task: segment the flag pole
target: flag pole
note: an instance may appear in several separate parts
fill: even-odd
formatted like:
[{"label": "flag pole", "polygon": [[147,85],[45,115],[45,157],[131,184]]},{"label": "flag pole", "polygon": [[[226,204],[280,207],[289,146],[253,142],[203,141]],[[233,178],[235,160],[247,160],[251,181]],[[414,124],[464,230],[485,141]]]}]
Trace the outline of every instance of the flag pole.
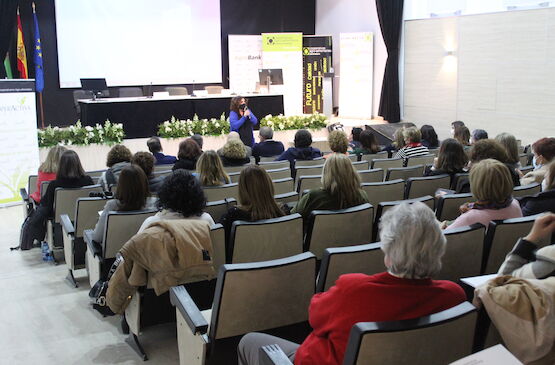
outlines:
[{"label": "flag pole", "polygon": [[44,122],[44,118],[43,101],[42,92],[39,92],[39,103],[40,113],[41,127],[44,128],[45,128]]}]

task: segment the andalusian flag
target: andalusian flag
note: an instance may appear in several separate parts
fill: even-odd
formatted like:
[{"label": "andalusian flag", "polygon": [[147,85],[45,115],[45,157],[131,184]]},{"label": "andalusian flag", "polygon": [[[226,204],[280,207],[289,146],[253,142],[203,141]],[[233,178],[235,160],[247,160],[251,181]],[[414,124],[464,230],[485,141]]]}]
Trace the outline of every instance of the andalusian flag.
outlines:
[{"label": "andalusian flag", "polygon": [[36,88],[36,92],[42,92],[44,88],[43,61],[42,54],[42,47],[40,37],[38,21],[37,16],[35,10],[35,4],[33,1],[32,5],[33,9],[34,29],[34,56],[35,72]]},{"label": "andalusian flag", "polygon": [[21,79],[28,79],[28,71],[26,53],[24,43],[23,34],[20,16],[18,8],[17,13],[17,23],[18,27],[17,34],[17,68],[20,74]]},{"label": "andalusian flag", "polygon": [[9,56],[9,54],[8,52],[4,60],[4,64],[6,75],[8,79],[13,79],[12,69],[11,68],[11,64]]}]

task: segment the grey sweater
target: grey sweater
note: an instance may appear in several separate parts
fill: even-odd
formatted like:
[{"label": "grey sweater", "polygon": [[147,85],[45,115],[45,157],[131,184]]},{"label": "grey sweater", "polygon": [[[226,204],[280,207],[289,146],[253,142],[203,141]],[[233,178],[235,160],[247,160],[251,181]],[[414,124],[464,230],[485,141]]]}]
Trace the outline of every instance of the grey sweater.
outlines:
[{"label": "grey sweater", "polygon": [[555,275],[555,245],[549,245],[538,249],[537,245],[523,239],[519,239],[511,252],[506,257],[505,261],[501,266],[498,273],[500,275],[510,275],[516,277],[528,279],[543,279],[547,277]]}]

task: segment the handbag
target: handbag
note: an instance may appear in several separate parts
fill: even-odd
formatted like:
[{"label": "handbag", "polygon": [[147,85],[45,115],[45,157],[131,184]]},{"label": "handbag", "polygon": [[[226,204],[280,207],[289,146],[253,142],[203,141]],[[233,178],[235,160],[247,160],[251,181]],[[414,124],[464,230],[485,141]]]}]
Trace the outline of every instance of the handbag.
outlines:
[{"label": "handbag", "polygon": [[116,315],[109,307],[106,302],[106,294],[108,289],[109,281],[112,276],[120,264],[124,261],[123,257],[118,253],[116,256],[116,258],[109,271],[106,280],[98,280],[93,286],[89,292],[89,295],[93,309],[97,310],[103,317]]}]

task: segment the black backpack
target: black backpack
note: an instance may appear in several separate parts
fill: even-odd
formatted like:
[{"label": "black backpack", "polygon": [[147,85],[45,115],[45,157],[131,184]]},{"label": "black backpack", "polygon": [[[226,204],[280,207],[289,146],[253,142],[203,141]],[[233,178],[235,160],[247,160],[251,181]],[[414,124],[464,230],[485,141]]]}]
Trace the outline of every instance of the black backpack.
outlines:
[{"label": "black backpack", "polygon": [[46,227],[47,215],[46,208],[42,207],[38,207],[36,210],[32,210],[23,222],[20,233],[20,237],[19,248],[22,250],[28,250],[32,248],[36,239],[39,243],[43,241],[46,233]]}]

